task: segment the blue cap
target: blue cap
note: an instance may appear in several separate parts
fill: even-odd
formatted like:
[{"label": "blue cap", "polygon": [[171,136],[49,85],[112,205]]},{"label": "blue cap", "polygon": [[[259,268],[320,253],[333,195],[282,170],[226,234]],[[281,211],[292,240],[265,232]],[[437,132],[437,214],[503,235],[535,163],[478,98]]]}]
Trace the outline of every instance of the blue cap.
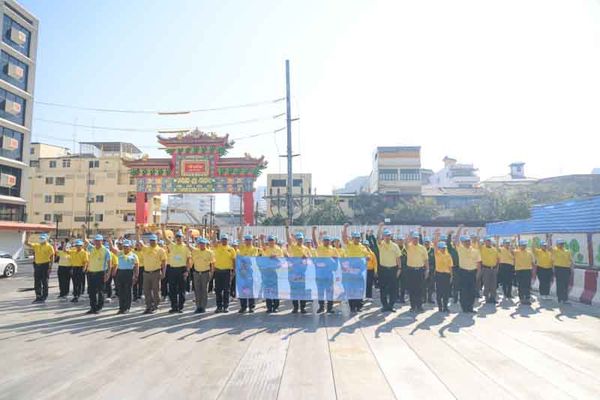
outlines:
[{"label": "blue cap", "polygon": [[423,238],[423,242],[431,242],[431,238],[427,236]]},{"label": "blue cap", "polygon": [[40,242],[44,242],[48,240],[48,236],[47,234],[43,234],[39,236],[39,240]]},{"label": "blue cap", "polygon": [[465,242],[465,241],[469,241],[471,240],[468,236],[464,236],[464,235],[460,237],[460,241]]},{"label": "blue cap", "polygon": [[247,235],[244,235],[244,240],[253,240],[253,236],[249,234],[245,234]]},{"label": "blue cap", "polygon": [[276,240],[276,236],[269,234],[267,237],[267,241],[274,241]]},{"label": "blue cap", "polygon": [[503,239],[502,243],[505,244],[510,244],[511,242],[511,240],[509,239]]},{"label": "blue cap", "polygon": [[445,242],[441,241],[442,242],[438,242],[437,246],[439,249],[443,249],[447,248],[447,246]]},{"label": "blue cap", "polygon": [[160,240],[159,239],[158,244],[162,246],[163,245],[165,244],[164,240]]},{"label": "blue cap", "polygon": [[547,246],[547,242],[545,240],[541,240],[539,244],[541,245],[539,246]]},{"label": "blue cap", "polygon": [[177,237],[183,237],[184,235],[182,231],[180,230],[176,232],[175,235]]},{"label": "blue cap", "polygon": [[230,239],[228,237],[228,235],[224,234],[220,236],[220,239],[222,240],[226,240]]},{"label": "blue cap", "polygon": [[132,245],[131,241],[126,239],[124,241],[123,239],[122,245],[125,247],[131,247]]},{"label": "blue cap", "polygon": [[325,241],[330,241],[333,239],[328,235],[324,235],[326,236],[323,236],[322,240]]},{"label": "blue cap", "polygon": [[102,235],[101,234],[97,234],[94,239],[94,240],[99,241],[103,241],[104,239]]},{"label": "blue cap", "polygon": [[304,239],[304,234],[302,232],[298,232],[295,234],[295,238],[298,239]]},{"label": "blue cap", "polygon": [[563,239],[557,239],[556,242],[557,245],[563,244],[563,245],[567,242]]},{"label": "blue cap", "polygon": [[486,236],[485,236],[484,240],[487,241],[492,241],[493,237],[492,239],[492,236],[488,235]]},{"label": "blue cap", "polygon": [[360,232],[355,232],[357,231],[353,232],[352,231],[351,236],[353,238],[360,238],[361,236]]},{"label": "blue cap", "polygon": [[151,234],[149,237],[149,241],[157,241],[158,239],[157,235],[155,234]]},{"label": "blue cap", "polygon": [[388,229],[384,229],[383,231],[383,235],[386,236],[392,236],[392,232]]},{"label": "blue cap", "polygon": [[312,243],[312,239],[308,238],[306,240],[305,238],[305,242],[308,244],[311,244]]},{"label": "blue cap", "polygon": [[239,241],[237,240],[233,240],[232,243],[232,245],[237,246],[235,245],[239,245]]},{"label": "blue cap", "polygon": [[442,241],[446,241],[447,239],[447,235],[440,235],[439,239]]},{"label": "blue cap", "polygon": [[527,240],[519,240],[519,246],[527,246],[528,242]]},{"label": "blue cap", "polygon": [[412,232],[411,237],[414,238],[419,238],[419,233],[417,232]]},{"label": "blue cap", "polygon": [[83,240],[79,239],[77,239],[76,241],[75,239],[74,245],[77,246],[83,246]]},{"label": "blue cap", "polygon": [[334,241],[340,241],[340,238],[338,237],[332,237],[331,240]]}]

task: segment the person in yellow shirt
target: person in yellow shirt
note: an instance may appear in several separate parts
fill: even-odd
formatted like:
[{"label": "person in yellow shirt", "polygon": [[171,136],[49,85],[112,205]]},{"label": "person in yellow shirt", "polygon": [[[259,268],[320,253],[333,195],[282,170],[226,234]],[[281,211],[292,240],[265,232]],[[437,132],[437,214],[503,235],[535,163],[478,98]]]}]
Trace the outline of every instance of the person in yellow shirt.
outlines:
[{"label": "person in yellow shirt", "polygon": [[189,248],[183,242],[184,233],[179,229],[175,234],[175,242],[171,241],[165,233],[164,224],[163,226],[163,232],[167,245],[168,262],[167,263],[170,267],[167,277],[168,281],[169,295],[171,306],[169,313],[182,313],[185,301],[185,290],[186,282],[191,264],[191,254]]},{"label": "person in yellow shirt", "polygon": [[456,242],[456,248],[459,260],[459,270],[460,298],[461,310],[466,313],[474,313],[473,308],[477,292],[476,281],[477,274],[481,272],[481,259],[480,252],[472,246],[471,238],[467,236],[463,236],[459,238],[461,243]]},{"label": "person in yellow shirt", "polygon": [[419,312],[423,311],[422,305],[423,297],[423,292],[425,280],[429,272],[429,259],[427,249],[419,243],[419,233],[414,231],[411,235],[411,241],[408,245],[406,250],[407,254],[407,283],[409,292],[410,308],[410,312]]},{"label": "person in yellow shirt", "polygon": [[137,233],[137,239],[142,247],[142,254],[144,262],[143,292],[144,292],[146,308],[143,314],[151,314],[157,312],[160,302],[160,294],[159,287],[162,276],[165,275],[167,256],[165,250],[158,245],[158,238],[156,234],[151,234],[148,239],[150,245],[145,245],[141,238],[141,231],[138,226]]},{"label": "person in yellow shirt", "polygon": [[34,285],[36,298],[32,303],[44,303],[48,296],[48,282],[51,271],[53,261],[55,252],[53,247],[48,242],[48,234],[41,234],[39,237],[39,243],[32,243],[26,240],[26,245],[32,249],[34,253],[34,259],[33,263],[34,271]]},{"label": "person in yellow shirt", "polygon": [[435,252],[435,272],[436,294],[436,298],[439,312],[449,312],[448,305],[451,289],[450,283],[451,284],[453,265],[453,261],[451,256],[447,251],[447,244],[443,241],[437,242],[437,248]]},{"label": "person in yellow shirt", "polygon": [[373,290],[374,278],[377,274],[378,268],[378,261],[376,255],[371,248],[371,244],[368,240],[364,240],[363,244],[369,253],[369,258],[367,262],[367,266],[366,299],[373,299]]},{"label": "person in yellow shirt", "polygon": [[70,302],[77,303],[79,298],[83,293],[83,283],[85,279],[84,271],[87,267],[89,262],[89,254],[83,247],[83,240],[77,239],[74,243],[75,249],[70,249],[70,258],[72,267],[73,293],[73,298]]},{"label": "person in yellow shirt", "polygon": [[556,246],[553,250],[552,256],[554,268],[554,272],[556,279],[556,289],[558,302],[562,304],[568,304],[568,296],[570,276],[571,276],[573,269],[573,264],[571,252],[565,248],[565,239],[558,239],[556,242]]},{"label": "person in yellow shirt", "polygon": [[[283,251],[279,245],[277,245],[277,238],[273,235],[267,235],[267,244],[262,251],[264,257],[278,258],[285,256]],[[277,313],[280,304],[280,300],[277,295],[265,295],[267,309],[267,313]],[[275,294],[278,292],[278,288],[276,272],[271,269],[260,270],[264,281],[262,282],[274,282],[275,286],[271,288]]]},{"label": "person in yellow shirt", "polygon": [[496,304],[497,284],[499,253],[498,249],[492,244],[492,236],[486,236],[483,244],[479,249],[481,257],[481,278],[483,286],[483,293],[486,303],[491,304]]},{"label": "person in yellow shirt", "polygon": [[[333,306],[334,305],[333,298],[333,276],[334,270],[323,269],[322,272],[320,269],[318,274],[320,277],[317,281],[317,293],[319,308],[318,306],[317,314],[325,313],[325,304],[327,313],[332,314],[334,313]],[[332,238],[328,235],[324,234],[321,238],[321,242],[317,236],[317,227],[313,225],[312,230],[313,242],[316,246],[316,253],[317,257],[330,258],[339,258],[339,253],[332,245]],[[319,267],[315,264],[315,268],[328,268],[326,267]]]},{"label": "person in yellow shirt", "polygon": [[[253,236],[248,234],[244,235],[243,232],[243,228],[242,226],[238,233],[239,237],[243,240],[238,253],[239,256],[250,257],[257,257],[261,255],[261,252],[259,248],[253,245]],[[255,308],[255,300],[252,296],[251,298],[243,297],[241,296],[246,296],[238,292],[238,296],[240,300],[240,308],[239,313],[243,313],[247,311],[250,313],[253,313]],[[248,279],[250,282],[251,280],[249,277]]]},{"label": "person in yellow shirt", "polygon": [[532,249],[535,260],[535,263],[533,271],[533,276],[539,278],[539,290],[540,298],[546,300],[550,299],[550,289],[553,276],[553,269],[552,252],[548,247],[547,243],[544,239],[539,242],[539,247],[536,246],[536,242],[535,239],[532,243]]},{"label": "person in yellow shirt", "polygon": [[[298,232],[294,235],[294,239],[290,234],[289,227],[286,222],[286,235],[288,243],[288,257],[301,258],[305,259],[311,257],[310,249],[304,245],[304,235],[302,232]],[[292,297],[301,297],[305,295],[306,289],[305,275],[306,269],[306,265],[304,264],[301,267],[297,265],[294,269],[296,275],[288,274],[288,278],[290,285],[290,290]],[[298,313],[299,309],[302,314],[307,312],[305,307],[307,303],[306,299],[298,300],[293,298],[292,302],[293,308],[291,313]]]},{"label": "person in yellow shirt", "polygon": [[514,277],[514,253],[511,247],[511,239],[503,239],[502,245],[499,249],[499,264],[498,279],[503,293],[504,299],[512,299],[512,289]]},{"label": "person in yellow shirt", "polygon": [[531,305],[530,291],[531,289],[532,272],[534,263],[534,258],[532,253],[527,248],[528,240],[519,240],[519,248],[514,252],[515,262],[515,270],[518,286],[518,293],[520,301],[522,305]]},{"label": "person in yellow shirt", "polygon": [[401,251],[398,245],[392,241],[392,232],[388,229],[384,229],[384,223],[380,223],[378,229],[377,235],[379,252],[379,258],[380,264],[378,270],[380,296],[383,312],[395,312],[394,305],[397,299],[398,291],[398,280],[401,272],[399,268],[401,264]]},{"label": "person in yellow shirt", "polygon": [[227,235],[222,235],[220,239],[220,244],[217,245],[214,250],[215,256],[215,292],[217,308],[214,313],[228,313],[229,300],[230,294],[230,288],[232,276],[235,272],[235,261],[237,254],[235,250],[229,245],[229,241]]},{"label": "person in yellow shirt", "polygon": [[61,243],[56,252],[56,254],[59,258],[57,276],[58,274],[59,288],[59,293],[58,298],[66,301],[70,290],[70,284],[72,273],[71,261],[70,256],[70,251],[71,247],[68,239]]},{"label": "person in yellow shirt", "polygon": [[[367,249],[361,242],[361,233],[356,231],[351,233],[351,240],[348,239],[348,232],[347,232],[349,224],[344,224],[342,235],[342,240],[346,247],[346,253],[345,257],[351,257],[364,258],[367,264],[371,256],[370,253]],[[363,303],[363,298],[359,299],[350,299],[348,300],[351,312],[357,312],[361,311]]]},{"label": "person in yellow shirt", "polygon": [[110,251],[103,245],[104,237],[99,234],[94,237],[93,245],[88,245],[89,257],[89,262],[86,269],[88,284],[88,289],[90,304],[90,309],[86,314],[97,314],[102,310],[104,303],[104,284],[108,279],[111,267],[111,262]]},{"label": "person in yellow shirt", "polygon": [[196,306],[195,313],[202,313],[206,312],[208,297],[208,284],[213,273],[214,273],[215,257],[214,252],[207,247],[209,241],[202,237],[197,237],[196,242],[197,246],[192,249],[190,245],[192,263],[193,277]]}]

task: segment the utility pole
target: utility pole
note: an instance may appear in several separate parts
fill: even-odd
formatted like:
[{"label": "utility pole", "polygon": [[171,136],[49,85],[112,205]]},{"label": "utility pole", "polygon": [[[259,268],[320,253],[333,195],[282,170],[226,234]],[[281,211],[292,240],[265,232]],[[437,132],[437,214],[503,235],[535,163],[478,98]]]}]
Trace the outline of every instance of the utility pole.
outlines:
[{"label": "utility pole", "polygon": [[289,59],[285,61],[286,68],[286,109],[287,131],[287,217],[288,223],[291,227],[293,220],[293,198],[292,194],[293,186],[292,159],[292,141],[291,124],[292,120],[291,115],[290,83],[290,72]]}]

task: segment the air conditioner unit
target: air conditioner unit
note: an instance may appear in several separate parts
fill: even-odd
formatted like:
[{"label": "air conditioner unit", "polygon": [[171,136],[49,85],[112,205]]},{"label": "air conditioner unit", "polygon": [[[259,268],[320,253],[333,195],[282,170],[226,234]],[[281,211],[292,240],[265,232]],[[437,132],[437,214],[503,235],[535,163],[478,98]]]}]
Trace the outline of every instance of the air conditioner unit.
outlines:
[{"label": "air conditioner unit", "polygon": [[2,136],[2,148],[11,151],[18,149],[19,145],[19,143],[17,139],[10,137],[6,136]]},{"label": "air conditioner unit", "polygon": [[6,99],[4,103],[4,111],[8,113],[13,115],[17,115],[21,113],[22,109],[22,107],[19,103]]},{"label": "air conditioner unit", "polygon": [[18,44],[22,46],[26,43],[27,39],[27,34],[24,32],[20,30],[13,27],[12,29],[11,27],[10,37],[11,41]]},{"label": "air conditioner unit", "polygon": [[0,187],[6,187],[10,188],[14,187],[17,183],[17,179],[16,176],[4,173],[0,173]]},{"label": "air conditioner unit", "polygon": [[24,77],[24,69],[21,67],[17,65],[10,63],[8,65],[8,70],[7,72],[9,76],[13,78],[18,80],[22,80]]}]

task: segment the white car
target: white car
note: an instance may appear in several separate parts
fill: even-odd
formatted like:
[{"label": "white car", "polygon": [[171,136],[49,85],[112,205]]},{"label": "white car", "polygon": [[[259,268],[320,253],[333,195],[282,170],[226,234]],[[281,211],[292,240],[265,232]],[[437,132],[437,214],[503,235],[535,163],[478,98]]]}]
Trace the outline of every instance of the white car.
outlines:
[{"label": "white car", "polygon": [[0,252],[0,276],[11,277],[17,272],[17,263],[10,254],[4,252]]}]

